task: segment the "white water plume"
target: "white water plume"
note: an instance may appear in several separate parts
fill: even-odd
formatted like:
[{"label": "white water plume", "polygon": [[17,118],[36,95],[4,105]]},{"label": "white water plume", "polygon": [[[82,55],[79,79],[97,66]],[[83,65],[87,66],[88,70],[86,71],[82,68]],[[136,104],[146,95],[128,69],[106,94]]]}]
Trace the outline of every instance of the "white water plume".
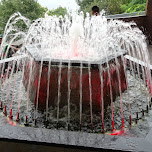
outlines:
[{"label": "white water plume", "polygon": [[[103,98],[106,94],[103,89],[106,79],[102,74],[107,70],[108,72],[107,77],[109,78],[109,82],[111,103],[111,111],[109,110],[112,116],[112,122],[116,118],[121,119],[126,116],[126,122],[132,112],[135,119],[136,112],[139,112],[145,108],[148,104],[148,99],[145,103],[149,89],[151,86],[151,77],[149,68],[150,66],[149,57],[147,48],[146,39],[142,31],[137,28],[135,22],[127,23],[117,20],[108,20],[102,13],[98,16],[90,17],[87,12],[85,19],[82,11],[80,14],[74,13],[70,16],[60,17],[44,15],[46,16],[44,18],[40,18],[30,24],[29,20],[24,17],[19,13],[14,14],[9,20],[5,29],[2,45],[1,58],[4,53],[4,41],[9,44],[6,52],[8,52],[11,45],[15,40],[23,39],[23,44],[19,52],[22,53],[29,53],[33,56],[38,57],[41,61],[41,68],[38,75],[38,91],[41,83],[41,75],[43,71],[43,60],[45,63],[45,59],[49,59],[47,75],[48,75],[46,106],[46,113],[45,120],[52,120],[59,123],[63,117],[65,121],[67,115],[68,125],[73,124],[71,123],[76,117],[80,117],[80,122],[77,121],[80,125],[89,120],[83,112],[83,90],[86,86],[83,85],[83,74],[84,72],[83,61],[88,61],[89,87],[90,99],[89,100],[90,109],[88,117],[91,115],[91,121],[92,127],[94,122],[94,115],[100,122],[100,116],[95,115],[92,107],[93,101],[93,86],[92,82],[93,74],[91,65],[91,61],[101,61],[105,58],[104,63],[108,63],[106,68],[99,62],[97,65],[102,68],[99,74],[102,86],[100,91],[102,95],[100,106],[102,117],[102,123],[106,125],[106,117],[104,110],[104,103],[106,103]],[[144,87],[142,87],[142,82],[137,84],[136,76],[134,73],[135,63],[133,64],[130,59],[130,69],[133,73],[133,78],[129,79],[129,73],[125,74],[129,83],[127,90],[123,95],[127,96],[127,98],[116,99],[114,103],[113,93],[111,72],[110,67],[114,67],[119,68],[120,65],[117,58],[119,52],[123,51],[123,50],[131,56],[145,62],[145,67],[141,66],[144,82],[143,81]],[[32,85],[31,81],[35,70],[32,65],[36,61],[32,58],[29,58],[30,60],[23,63],[29,62],[28,66],[24,68],[29,70],[29,76],[27,86],[27,90],[22,89],[23,85],[19,82],[24,80],[24,69],[20,72],[16,72],[16,75],[19,74],[20,78],[17,77],[17,83],[21,91],[19,91],[19,101],[16,101],[20,105],[15,107],[19,111],[21,105],[21,113],[23,118],[26,112],[26,116],[30,115],[31,107],[34,109],[34,105],[30,101],[30,88]],[[76,60],[81,63],[80,68],[80,101],[76,101],[80,104],[80,111],[72,102],[73,98],[71,89],[72,83],[71,74],[74,69],[71,60]],[[49,107],[49,95],[53,89],[50,88],[51,77],[48,76],[52,74],[53,60],[58,58],[60,64],[57,78],[58,76],[56,107]],[[68,60],[69,65],[67,74],[68,92],[67,106],[60,108],[60,102],[62,99],[61,88],[63,72],[61,71],[65,68],[62,64],[63,60]],[[7,80],[2,88],[2,94],[0,96],[9,106],[10,100],[10,95],[14,94],[12,99],[17,100],[15,93],[17,89],[11,87],[15,80],[11,76],[7,85]],[[140,91],[137,92],[137,96],[146,90],[143,101],[137,102],[136,96],[137,86],[140,86]],[[24,22],[27,28],[23,31],[18,28],[18,24],[15,24],[21,20]],[[37,92],[35,119],[39,116],[38,110],[39,92]],[[120,74],[117,68],[118,85],[120,94],[122,94],[121,89]],[[108,57],[112,54],[115,63],[109,63]],[[20,104],[22,100],[22,92],[23,90],[26,105]],[[139,67],[139,62],[137,62],[137,68],[138,79],[140,78]],[[122,64],[126,70],[123,53],[122,55]],[[2,75],[5,68],[5,63],[1,65],[2,67]],[[124,116],[123,114],[122,103],[126,105],[124,109]],[[74,106],[76,110],[71,110],[71,105]],[[121,111],[120,109],[119,100],[121,101]],[[36,89],[31,91],[33,95]],[[127,101],[129,97],[132,102]],[[80,116],[75,114],[80,112]],[[118,124],[120,124],[121,120],[118,120]],[[68,111],[67,114],[62,110]],[[11,75],[14,74],[12,69]],[[6,73],[6,78],[9,76]],[[128,105],[131,110],[128,110]],[[15,101],[12,101],[13,105]]]},{"label": "white water plume", "polygon": [[[106,57],[106,54],[111,55],[114,55],[114,49],[118,52],[122,51],[122,49],[128,52],[126,48],[131,50],[131,47],[134,43],[135,50],[135,54],[139,53],[135,48],[141,48],[141,50],[145,56],[145,60],[148,60],[147,46],[145,42],[146,39],[143,33],[137,28],[135,23],[131,22],[132,23],[126,23],[122,21],[116,20],[108,20],[102,13],[98,16],[90,17],[87,12],[85,19],[82,11],[80,14],[74,13],[70,16],[60,17],[44,15],[46,16],[44,18],[40,18],[35,21],[30,25],[29,20],[24,17],[19,13],[14,14],[9,20],[7,25],[5,29],[3,42],[10,41],[10,37],[14,37],[18,34],[17,39],[21,38],[24,39],[24,43],[21,49],[23,51],[27,50],[24,48],[29,47],[35,49],[37,56],[45,58],[58,59],[72,60],[95,61],[99,61]],[[19,20],[23,20],[26,25],[29,29],[26,31],[19,31],[19,29],[15,23]],[[13,31],[13,34],[10,32]],[[1,52],[3,52],[3,48]]]}]

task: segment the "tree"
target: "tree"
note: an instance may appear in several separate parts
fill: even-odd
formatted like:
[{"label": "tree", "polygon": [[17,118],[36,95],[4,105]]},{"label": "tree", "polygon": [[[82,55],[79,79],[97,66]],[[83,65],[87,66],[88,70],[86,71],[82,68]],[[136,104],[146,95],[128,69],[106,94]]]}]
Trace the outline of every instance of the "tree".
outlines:
[{"label": "tree", "polygon": [[130,0],[130,2],[125,4],[121,6],[121,8],[125,13],[129,13],[136,12],[145,11],[146,7],[146,1],[148,0]]},{"label": "tree", "polygon": [[106,1],[105,4],[106,2],[105,9],[107,12],[107,14],[121,14],[122,12],[122,10],[120,6],[126,2],[127,1],[119,0],[103,0]]},{"label": "tree", "polygon": [[48,13],[48,15],[52,16],[54,15],[58,16],[56,17],[63,16],[64,17],[67,13],[67,9],[66,8],[62,8],[61,6],[59,7],[58,8],[54,10],[50,10]]},{"label": "tree", "polygon": [[80,6],[80,10],[78,11],[83,11],[85,15],[87,11],[88,12],[90,13],[91,12],[91,8],[96,5],[101,7],[100,8],[101,10],[104,6],[104,2],[103,5],[100,5],[101,1],[97,0],[76,0],[77,4]]},{"label": "tree", "polygon": [[123,0],[76,0],[77,3],[80,7],[80,11],[83,11],[84,13],[89,12],[91,12],[91,8],[95,5],[99,6],[100,10],[104,9],[105,10],[107,14],[115,14],[122,13],[122,11],[120,7],[124,2]]},{"label": "tree", "polygon": [[95,5],[99,6],[100,10],[104,9],[106,12],[106,14],[120,14],[126,12],[130,13],[131,12],[141,11],[145,10],[146,4],[146,0],[76,0],[77,3],[80,7],[80,11],[83,11],[85,13],[87,12],[91,12],[91,8]]},{"label": "tree", "polygon": [[46,8],[44,8],[36,1],[38,0],[1,0],[0,5],[0,33],[2,33],[7,22],[10,16],[16,12],[19,12],[24,16],[30,19],[30,20],[34,20],[40,17],[43,17],[46,10]]}]

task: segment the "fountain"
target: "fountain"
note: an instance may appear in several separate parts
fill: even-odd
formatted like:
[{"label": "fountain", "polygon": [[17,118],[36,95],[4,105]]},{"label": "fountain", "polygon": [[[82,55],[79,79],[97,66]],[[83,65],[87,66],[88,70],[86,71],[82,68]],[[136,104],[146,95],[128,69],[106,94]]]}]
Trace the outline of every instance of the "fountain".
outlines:
[{"label": "fountain", "polygon": [[[58,134],[62,130],[72,131],[81,131],[79,137],[83,132],[106,133],[114,135],[126,134],[125,127],[129,128],[133,125],[148,111],[151,106],[151,75],[149,57],[146,43],[146,39],[142,32],[137,28],[135,23],[126,23],[122,21],[114,20],[107,20],[103,13],[99,16],[90,18],[89,14],[87,14],[85,20],[82,11],[79,15],[75,13],[68,17],[45,16],[45,18],[37,19],[34,23],[30,24],[29,20],[24,17],[19,13],[14,14],[9,20],[6,26],[2,43],[1,58],[4,54],[4,42],[8,42],[8,47],[4,59],[0,61],[0,71],[1,75],[0,79],[1,87],[0,95],[1,99],[1,109],[12,125],[18,125],[31,126],[41,128],[47,128],[52,130],[52,135]],[[23,45],[17,53],[12,58],[6,58],[9,48],[13,42],[20,39],[24,39]],[[28,28],[24,31],[20,31],[15,24],[21,19]],[[58,130],[53,133],[54,129]],[[93,135],[88,134],[91,138]],[[115,129],[121,129],[118,131]]]}]

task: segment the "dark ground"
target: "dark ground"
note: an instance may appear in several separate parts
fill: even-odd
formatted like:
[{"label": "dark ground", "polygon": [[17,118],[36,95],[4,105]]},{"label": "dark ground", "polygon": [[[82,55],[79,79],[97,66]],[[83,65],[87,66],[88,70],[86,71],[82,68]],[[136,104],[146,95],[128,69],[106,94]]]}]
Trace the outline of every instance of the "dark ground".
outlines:
[{"label": "dark ground", "polygon": [[70,146],[72,147],[61,145],[50,145],[42,144],[44,145],[37,143],[38,144],[34,143],[27,143],[15,141],[14,142],[7,140],[9,141],[0,141],[0,152],[89,152],[87,151],[92,152],[116,152],[119,150],[113,150],[99,149],[95,149],[80,147],[74,147]]}]

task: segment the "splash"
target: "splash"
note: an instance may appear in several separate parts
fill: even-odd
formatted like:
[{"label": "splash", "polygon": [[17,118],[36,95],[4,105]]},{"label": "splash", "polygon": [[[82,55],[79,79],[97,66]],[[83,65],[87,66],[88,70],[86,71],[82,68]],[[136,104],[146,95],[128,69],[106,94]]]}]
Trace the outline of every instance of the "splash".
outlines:
[{"label": "splash", "polygon": [[[142,52],[140,59],[143,60],[143,54],[145,54],[144,59],[149,61],[147,51],[147,47],[145,41],[146,39],[142,32],[137,28],[135,23],[126,23],[122,21],[116,20],[107,20],[106,16],[104,16],[104,12],[97,16],[90,17],[87,12],[85,19],[82,11],[80,14],[74,13],[70,16],[60,17],[44,15],[46,16],[44,18],[40,18],[30,24],[29,20],[22,16],[18,13],[14,14],[9,20],[6,27],[4,34],[4,38],[2,43],[2,47],[4,45],[4,41],[11,45],[17,39],[23,39],[24,44],[22,48],[21,47],[21,52],[25,52],[29,47],[35,50],[33,53],[35,57],[44,58],[71,60],[96,61],[100,61],[107,56],[113,55],[123,50],[128,51],[133,54],[132,46],[136,55],[139,48]],[[16,24],[20,19],[25,23],[27,27],[25,31],[20,31]],[[14,34],[11,33],[14,32]]]},{"label": "splash", "polygon": [[[141,101],[142,109],[144,111],[145,104],[148,105],[150,94],[151,88],[151,80],[149,58],[146,42],[146,38],[141,31],[137,28],[135,22],[127,23],[117,20],[107,20],[103,12],[98,16],[90,17],[87,12],[85,19],[82,12],[78,14],[74,13],[69,16],[60,17],[44,15],[46,17],[38,19],[32,23],[19,13],[15,13],[9,20],[5,29],[0,55],[5,58],[9,52],[10,46],[16,41],[22,39],[23,43],[21,48],[15,55],[21,54],[25,53],[29,55],[29,60],[20,60],[19,63],[22,67],[19,79],[13,76],[18,74],[20,70],[15,72],[13,67],[9,77],[9,71],[5,78],[6,81],[0,81],[2,85],[2,93],[1,97],[5,103],[5,110],[10,103],[11,117],[13,114],[13,110],[17,107],[17,120],[19,120],[19,110],[22,117],[26,118],[25,122],[28,124],[30,106],[34,109],[32,114],[32,118],[34,115],[35,125],[40,115],[38,110],[38,106],[46,102],[46,109],[45,118],[46,122],[51,121],[57,124],[57,128],[62,119],[61,117],[62,109],[60,103],[63,99],[66,103],[66,99],[62,98],[62,94],[68,94],[67,101],[67,107],[64,106],[68,114],[67,118],[64,117],[64,121],[68,119],[68,128],[73,125],[70,121],[75,118],[75,113],[78,113],[80,121],[77,118],[77,128],[80,124],[80,130],[86,128],[83,126],[86,121],[91,126],[92,132],[95,127],[98,128],[102,118],[102,124],[103,132],[109,127],[109,120],[113,130],[118,126],[125,127],[128,118],[131,124],[131,113],[135,113],[139,114],[141,108],[136,98],[134,101],[132,110],[129,96],[134,93],[134,98],[143,93],[143,87],[146,94],[146,101]],[[130,91],[127,83],[128,82],[128,73],[125,73],[129,61],[130,70],[133,74],[134,88],[138,85],[135,79],[139,80],[140,91],[137,94],[136,89]],[[72,91],[77,87],[78,98],[75,106],[78,110],[73,114],[71,107],[74,98],[72,95]],[[89,113],[90,121],[87,115],[84,121],[83,106],[83,99],[86,94],[86,102],[85,104],[90,106],[88,114]],[[111,104],[109,112],[111,119],[107,120],[104,109],[108,107],[107,100],[104,101],[106,94]],[[93,105],[96,101],[98,104],[98,109],[101,110],[101,115],[97,117]],[[50,110],[49,104],[52,98],[56,98],[55,102],[56,107]],[[23,32],[17,25],[20,21],[24,23],[26,27]],[[120,52],[129,54],[128,59],[121,55],[119,61],[117,57]],[[5,63],[0,64],[2,75],[5,74]],[[36,110],[30,101],[31,93],[35,101]],[[127,98],[123,99],[124,94],[123,92],[127,85]],[[34,65],[36,61],[41,62],[40,67],[35,68]],[[115,99],[114,94],[117,92],[121,99]],[[51,96],[54,85],[56,89],[55,95]],[[94,70],[91,63],[95,63],[98,68]],[[139,65],[143,76],[143,82],[140,76]],[[78,67],[72,65],[73,62],[80,63]],[[121,132],[114,132],[113,135],[119,135],[123,133]],[[130,56],[140,59],[135,62]],[[143,61],[146,64],[141,66],[139,60]],[[57,60],[58,64],[54,66],[53,60]],[[18,98],[14,97],[16,92],[19,93]],[[68,67],[63,64],[67,59]],[[22,101],[22,96],[26,98],[24,102],[25,106]],[[108,60],[111,55],[114,62]],[[25,89],[25,95],[22,95],[23,87]],[[6,42],[9,46],[4,50]],[[97,93],[97,98],[94,98],[94,93]],[[65,84],[64,89],[62,85],[63,81]],[[103,86],[106,82],[107,89]],[[63,89],[66,93],[60,93]],[[99,121],[95,122],[94,117]],[[53,111],[57,116],[50,112]],[[66,115],[65,110],[62,114]],[[88,64],[85,67],[83,63]],[[77,85],[74,85],[77,79]],[[85,93],[88,88],[88,94]],[[31,89],[34,85],[35,89]],[[123,105],[127,102],[127,106]],[[18,104],[15,108],[14,104]],[[16,63],[14,60],[14,67]],[[137,69],[136,74],[134,71]],[[101,61],[104,61],[104,65]],[[80,107],[78,108],[77,103]]]}]

